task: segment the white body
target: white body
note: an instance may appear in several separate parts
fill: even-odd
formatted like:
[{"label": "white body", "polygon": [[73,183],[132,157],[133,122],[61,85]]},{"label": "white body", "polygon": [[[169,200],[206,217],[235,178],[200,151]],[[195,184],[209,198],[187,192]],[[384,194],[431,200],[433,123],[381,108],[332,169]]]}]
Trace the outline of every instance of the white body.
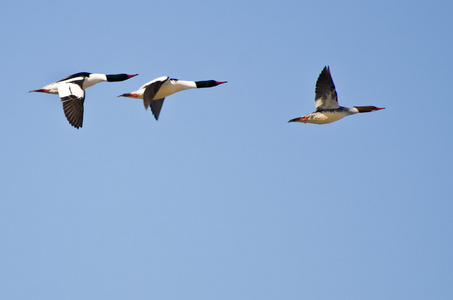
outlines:
[{"label": "white body", "polygon": [[38,92],[54,94],[58,94],[63,105],[63,109],[66,117],[69,123],[76,128],[82,128],[84,107],[83,106],[85,98],[85,89],[104,81],[124,81],[139,74],[132,75],[124,74],[115,74],[111,75],[83,72],[79,72],[62,79],[58,81],[45,86],[42,88],[29,91],[32,92]]},{"label": "white body", "polygon": [[227,82],[221,82],[213,80],[197,81],[189,81],[174,79],[167,76],[161,76],[142,85],[138,90],[120,95],[118,97],[125,97],[143,99],[143,103],[146,111],[150,107],[155,118],[157,121],[164,101],[166,97],[178,92],[189,89],[204,88],[212,87]]},{"label": "white body", "polygon": [[154,99],[161,99],[183,90],[192,89],[197,87],[194,81],[189,81],[169,79],[169,76],[163,76],[146,83],[137,90],[130,93],[131,94],[138,95],[135,98],[143,99],[143,97],[146,87],[155,82],[161,81],[165,81],[160,88],[154,97]]},{"label": "white body", "polygon": [[68,79],[52,83],[41,88],[42,89],[49,90],[49,93],[54,94],[58,94],[59,92],[58,93],[59,88],[68,84],[74,85],[73,83],[77,81],[83,80],[82,89],[85,89],[103,81],[107,81],[107,78],[105,74],[98,74],[92,73],[87,77],[83,77],[81,76]]},{"label": "white body", "polygon": [[196,88],[196,85],[194,81],[186,81],[180,80],[176,81],[172,79],[168,80],[163,84],[154,98],[155,99],[159,99],[164,98],[177,92],[184,90]]},{"label": "white body", "polygon": [[86,77],[84,82],[82,88],[85,89],[94,85],[101,82],[107,81],[107,78],[105,74],[99,74],[93,73]]},{"label": "white body", "polygon": [[308,118],[308,120],[304,121],[299,121],[303,123],[322,124],[326,124],[334,122],[339,120],[347,116],[358,113],[359,111],[355,108],[343,108],[341,109],[333,110],[329,111],[325,111],[313,112],[303,116],[300,118]]}]

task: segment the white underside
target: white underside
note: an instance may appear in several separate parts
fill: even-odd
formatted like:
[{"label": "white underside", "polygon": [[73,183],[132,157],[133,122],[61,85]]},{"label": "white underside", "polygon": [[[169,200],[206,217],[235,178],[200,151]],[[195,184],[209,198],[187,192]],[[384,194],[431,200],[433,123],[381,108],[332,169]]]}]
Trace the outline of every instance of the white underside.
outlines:
[{"label": "white underside", "polygon": [[146,87],[154,82],[168,80],[160,87],[159,91],[156,94],[153,100],[157,99],[161,99],[183,90],[192,89],[197,87],[194,81],[190,81],[178,80],[176,81],[171,79],[167,80],[167,76],[163,76],[155,79],[141,86],[139,90],[131,92],[130,94],[134,94],[138,97],[130,97],[133,98],[143,99],[144,93]]},{"label": "white underside", "polygon": [[348,111],[333,112],[329,111],[314,112],[301,117],[306,117],[309,119],[301,122],[305,123],[320,124],[326,124],[334,122],[339,120],[347,116],[354,114],[358,112],[357,109],[353,108]]},{"label": "white underside", "polygon": [[80,99],[82,99],[85,97],[85,93],[83,89],[77,84],[70,83],[66,83],[64,84],[60,84],[58,89],[58,93],[61,99],[67,97],[71,95],[75,96]]},{"label": "white underside", "polygon": [[[67,89],[67,85],[79,80],[83,80],[85,78],[81,77],[75,77],[77,78],[72,78],[68,80],[52,83],[43,87],[42,89],[50,90],[49,91],[49,93],[54,94],[58,94],[59,92],[59,88],[63,86],[63,89]],[[89,77],[86,77],[83,83],[83,87],[81,88],[85,89],[94,85],[98,83],[103,82],[107,80],[105,74],[96,74],[92,73]]]},{"label": "white underside", "polygon": [[180,91],[190,89],[196,88],[196,86],[195,82],[191,81],[185,81],[179,80],[177,81],[169,80],[164,83],[156,94],[154,98],[155,99],[159,99],[164,98]]},{"label": "white underside", "polygon": [[[101,82],[107,81],[107,78],[105,74],[99,74],[93,73],[88,76],[90,77],[85,78],[84,82],[83,83],[83,89],[85,89],[94,85]],[[70,80],[73,81],[73,79]]]},{"label": "white underside", "polygon": [[308,123],[319,124],[326,124],[334,122],[339,120],[348,115],[340,113],[324,112],[322,112],[324,113],[318,113],[316,114],[306,122]]}]

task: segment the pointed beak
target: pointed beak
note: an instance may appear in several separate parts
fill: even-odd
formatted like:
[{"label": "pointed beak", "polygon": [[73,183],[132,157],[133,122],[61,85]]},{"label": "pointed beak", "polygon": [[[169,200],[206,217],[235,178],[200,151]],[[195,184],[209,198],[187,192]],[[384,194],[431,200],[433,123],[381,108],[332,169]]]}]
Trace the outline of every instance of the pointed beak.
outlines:
[{"label": "pointed beak", "polygon": [[216,81],[217,85],[223,84],[228,82],[226,81]]},{"label": "pointed beak", "polygon": [[376,110],[381,110],[386,108],[382,108],[376,107]]},{"label": "pointed beak", "polygon": [[299,118],[295,118],[288,121],[288,123],[291,122],[301,122],[306,121],[309,119],[307,118],[297,117]]},{"label": "pointed beak", "polygon": [[131,78],[136,76],[140,74],[135,74],[131,75],[127,74],[128,78]]}]

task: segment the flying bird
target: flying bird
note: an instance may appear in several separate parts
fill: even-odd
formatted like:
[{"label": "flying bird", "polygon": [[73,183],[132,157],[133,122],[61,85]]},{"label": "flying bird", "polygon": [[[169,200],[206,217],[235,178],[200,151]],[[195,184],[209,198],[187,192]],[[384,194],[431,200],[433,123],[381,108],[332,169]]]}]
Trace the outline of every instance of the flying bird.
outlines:
[{"label": "flying bird", "polygon": [[77,129],[83,126],[83,115],[84,109],[83,105],[85,97],[85,89],[101,82],[108,81],[108,82],[123,81],[138,75],[119,74],[109,75],[84,72],[80,72],[69,76],[58,81],[45,86],[39,89],[32,90],[29,92],[38,92],[54,94],[58,94],[62,102],[65,115],[70,124]]},{"label": "flying bird", "polygon": [[304,115],[300,117],[289,120],[288,122],[296,122],[318,124],[326,124],[334,122],[352,114],[370,112],[385,109],[373,106],[355,106],[351,108],[338,106],[337,94],[331,75],[329,66],[328,66],[323,69],[318,78],[315,90],[315,103],[316,109],[315,111]]},{"label": "flying bird", "polygon": [[205,88],[212,87],[228,82],[226,81],[217,81],[213,80],[199,81],[187,81],[170,78],[167,76],[162,76],[144,84],[136,91],[120,95],[117,97],[125,97],[142,99],[146,110],[151,106],[151,110],[156,120],[158,120],[161,109],[165,98],[177,92],[184,90],[198,88]]}]

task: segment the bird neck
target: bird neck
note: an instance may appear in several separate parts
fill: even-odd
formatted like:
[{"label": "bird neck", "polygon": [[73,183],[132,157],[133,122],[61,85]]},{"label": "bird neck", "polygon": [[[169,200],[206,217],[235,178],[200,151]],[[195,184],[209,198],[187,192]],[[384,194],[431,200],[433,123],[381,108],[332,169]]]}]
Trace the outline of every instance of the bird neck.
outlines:
[{"label": "bird neck", "polygon": [[92,73],[87,76],[83,82],[83,84],[82,88],[85,89],[94,85],[98,83],[106,81],[106,76],[107,75],[103,74]]}]

